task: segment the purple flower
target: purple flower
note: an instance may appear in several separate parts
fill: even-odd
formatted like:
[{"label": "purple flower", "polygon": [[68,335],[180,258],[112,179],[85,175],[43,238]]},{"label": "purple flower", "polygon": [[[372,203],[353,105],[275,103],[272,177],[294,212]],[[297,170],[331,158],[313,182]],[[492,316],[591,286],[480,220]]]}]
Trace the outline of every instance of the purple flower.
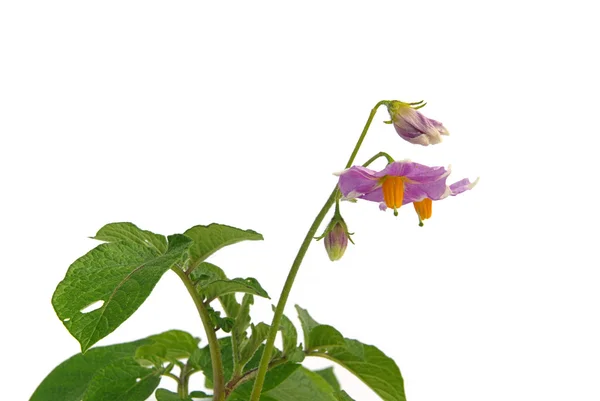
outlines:
[{"label": "purple flower", "polygon": [[448,186],[445,181],[451,171],[442,167],[431,167],[408,161],[397,161],[387,165],[383,170],[378,172],[361,166],[354,166],[340,173],[338,186],[345,199],[353,199],[358,198],[380,203],[380,209],[385,211],[388,207],[394,209],[394,214],[397,215],[397,209],[408,203],[413,203],[421,221],[431,217],[431,201],[443,199],[450,195],[454,196],[472,188],[478,181],[472,183],[467,178]]},{"label": "purple flower", "polygon": [[402,138],[411,143],[426,146],[432,144],[436,144],[442,141],[442,135],[449,135],[448,131],[440,122],[426,117],[416,109],[424,106],[420,103],[411,104],[398,101],[390,101],[387,105],[391,120],[397,132]]}]

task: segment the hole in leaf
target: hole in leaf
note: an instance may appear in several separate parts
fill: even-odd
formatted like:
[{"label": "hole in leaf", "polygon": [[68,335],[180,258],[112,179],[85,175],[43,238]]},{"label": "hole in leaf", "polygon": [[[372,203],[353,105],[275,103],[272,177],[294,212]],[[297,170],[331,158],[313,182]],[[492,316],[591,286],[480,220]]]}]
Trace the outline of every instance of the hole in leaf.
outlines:
[{"label": "hole in leaf", "polygon": [[67,322],[71,320],[70,318],[67,318],[63,319],[63,322]]},{"label": "hole in leaf", "polygon": [[141,380],[141,378],[136,378],[136,382],[140,382]]},{"label": "hole in leaf", "polygon": [[98,309],[102,307],[104,303],[103,299],[98,301],[94,302],[86,307],[80,310],[81,313],[88,313]]}]

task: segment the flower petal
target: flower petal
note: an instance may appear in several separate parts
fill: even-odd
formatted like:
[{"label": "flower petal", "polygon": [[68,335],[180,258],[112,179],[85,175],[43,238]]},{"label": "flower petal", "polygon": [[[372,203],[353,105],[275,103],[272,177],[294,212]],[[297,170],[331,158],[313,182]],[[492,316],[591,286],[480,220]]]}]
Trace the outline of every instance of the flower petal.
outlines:
[{"label": "flower petal", "polygon": [[347,198],[354,198],[370,192],[374,190],[380,185],[379,178],[376,172],[367,168],[360,166],[354,166],[338,174],[339,176],[339,187],[343,196]]},{"label": "flower petal", "polygon": [[474,182],[471,183],[469,179],[466,178],[454,183],[450,185],[449,190],[450,188],[450,195],[454,196],[471,189],[478,183],[479,179],[478,177]]}]

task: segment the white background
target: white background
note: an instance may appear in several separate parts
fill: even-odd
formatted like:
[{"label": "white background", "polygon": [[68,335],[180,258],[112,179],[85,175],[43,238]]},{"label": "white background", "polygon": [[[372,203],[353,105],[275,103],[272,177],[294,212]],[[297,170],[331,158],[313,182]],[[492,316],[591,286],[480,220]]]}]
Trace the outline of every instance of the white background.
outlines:
[{"label": "white background", "polygon": [[[331,173],[342,169],[373,105],[381,99],[430,102],[423,113],[444,123],[451,133],[442,144],[425,148],[403,142],[383,120],[389,117],[380,109],[357,160],[360,164],[379,150],[431,165],[453,165],[453,179],[482,177],[478,186],[467,194],[435,203],[433,218],[421,229],[412,208],[401,209],[398,218],[370,203],[344,204],[343,213],[356,241],[340,262],[330,263],[320,242],[310,248],[285,311],[294,318],[293,303],[307,308],[318,321],[336,326],[345,336],[376,345],[399,363],[409,401],[450,400],[600,400],[600,351],[597,181],[598,111],[598,24],[592,1],[446,1],[301,2],[9,1],[0,4],[0,208],[2,378],[4,399],[26,400],[53,366],[78,351],[78,345],[56,317],[49,300],[70,263],[96,245],[89,237],[107,222],[131,221],[142,228],[165,234],[181,232],[192,225],[216,222],[257,230],[266,241],[238,244],[222,251],[211,260],[233,277],[255,276],[276,300],[297,248],[336,180]],[[139,311],[99,345],[132,340],[175,327],[201,336],[201,326],[190,299],[176,276],[168,272]],[[358,401],[378,399],[360,382],[338,368],[344,387]],[[256,301],[257,318],[270,322],[270,302]],[[327,362],[309,361],[310,366],[328,366]]]}]

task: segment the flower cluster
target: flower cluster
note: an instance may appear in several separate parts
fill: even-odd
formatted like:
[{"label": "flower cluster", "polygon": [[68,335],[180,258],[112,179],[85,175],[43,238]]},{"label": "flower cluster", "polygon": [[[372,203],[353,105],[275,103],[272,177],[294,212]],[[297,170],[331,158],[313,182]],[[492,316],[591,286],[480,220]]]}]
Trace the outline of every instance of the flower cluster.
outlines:
[{"label": "flower cluster", "polygon": [[381,171],[376,171],[360,166],[354,166],[344,171],[339,174],[339,188],[345,199],[363,199],[379,203],[380,210],[385,210],[389,208],[394,210],[394,215],[398,214],[397,210],[403,205],[413,203],[421,222],[431,217],[432,209],[432,202],[456,195],[473,188],[477,181],[471,183],[469,179],[463,179],[450,185],[445,182],[451,170],[443,167],[431,167],[408,161],[396,161],[389,164]]},{"label": "flower cluster", "polygon": [[[423,227],[423,221],[432,217],[433,202],[457,195],[473,188],[479,179],[473,182],[465,178],[448,185],[446,180],[450,174],[450,168],[428,166],[406,160],[394,162],[390,156],[389,164],[379,172],[363,166],[353,166],[339,173],[338,189],[345,200],[353,200],[361,199],[378,203],[381,210],[393,209],[394,215],[398,215],[398,210],[404,205],[412,203],[419,219],[419,225]],[[380,102],[387,106],[391,120],[385,122],[392,124],[399,136],[410,143],[426,146],[440,143],[443,136],[449,135],[448,131],[440,122],[426,117],[417,110],[424,106],[425,102],[407,103],[394,100]],[[325,246],[331,260],[339,260],[345,251],[349,236],[346,224],[341,217],[338,206],[334,217],[321,237],[326,237]]]}]

